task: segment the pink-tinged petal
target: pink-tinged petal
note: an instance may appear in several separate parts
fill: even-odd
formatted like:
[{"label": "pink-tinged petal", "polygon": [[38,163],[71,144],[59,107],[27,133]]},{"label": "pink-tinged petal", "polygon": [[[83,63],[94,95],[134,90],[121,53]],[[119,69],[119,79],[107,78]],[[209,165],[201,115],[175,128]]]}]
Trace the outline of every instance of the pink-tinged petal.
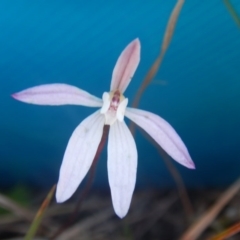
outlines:
[{"label": "pink-tinged petal", "polygon": [[49,84],[41,85],[29,88],[20,92],[13,94],[12,97],[20,101],[32,104],[45,105],[65,105],[67,104],[80,105],[92,107],[100,107],[102,104],[102,100],[92,95],[85,91],[73,86],[66,84],[60,84]]},{"label": "pink-tinged petal", "polygon": [[74,131],[68,143],[60,170],[59,180],[57,185],[56,196],[57,202],[63,202],[70,198],[77,188],[87,173],[91,165],[95,155],[101,139],[103,131],[104,121],[104,116],[97,111],[82,121],[78,127]]},{"label": "pink-tinged petal", "polygon": [[108,144],[108,175],[113,205],[116,214],[122,219],[128,212],[132,197],[135,186],[136,179],[137,163],[137,151],[135,142],[132,135],[130,131],[124,122],[116,121],[110,128]]},{"label": "pink-tinged petal", "polygon": [[126,108],[125,116],[134,122],[149,134],[168,154],[175,160],[181,164],[188,168],[194,169],[195,166],[191,158],[185,145],[179,136],[169,123],[157,115],[146,111],[130,108]]},{"label": "pink-tinged petal", "polygon": [[139,39],[136,39],[130,43],[123,51],[119,57],[113,71],[111,85],[111,91],[114,90],[119,90],[123,94],[129,84],[136,70],[140,60],[140,43]]}]

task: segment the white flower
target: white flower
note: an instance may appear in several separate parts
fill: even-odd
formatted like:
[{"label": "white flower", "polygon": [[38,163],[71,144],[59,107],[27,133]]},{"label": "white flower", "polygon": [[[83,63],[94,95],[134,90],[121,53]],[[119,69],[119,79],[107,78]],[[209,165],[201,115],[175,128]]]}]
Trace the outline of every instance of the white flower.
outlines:
[{"label": "white flower", "polygon": [[101,109],[95,112],[82,121],[73,133],[68,143],[61,166],[59,180],[57,186],[56,196],[57,202],[64,202],[72,196],[90,168],[100,142],[103,132],[103,128],[104,124],[110,125],[108,145],[108,158],[107,162],[109,182],[114,210],[121,219],[127,214],[130,204],[136,181],[137,161],[137,151],[135,142],[132,135],[124,121],[124,115],[137,124],[151,136],[170,156],[181,164],[189,168],[194,168],[194,164],[184,144],[173,128],[164,120],[155,114],[145,111],[132,108],[127,108],[128,100],[123,95],[139,63],[140,57],[140,43],[138,39],[134,39],[124,50],[118,59],[113,71],[110,92],[103,93],[102,100],[76,87],[65,84],[50,84],[33,87],[11,95],[16,99],[27,103],[43,105],[56,105],[73,104],[91,107],[100,107]]}]

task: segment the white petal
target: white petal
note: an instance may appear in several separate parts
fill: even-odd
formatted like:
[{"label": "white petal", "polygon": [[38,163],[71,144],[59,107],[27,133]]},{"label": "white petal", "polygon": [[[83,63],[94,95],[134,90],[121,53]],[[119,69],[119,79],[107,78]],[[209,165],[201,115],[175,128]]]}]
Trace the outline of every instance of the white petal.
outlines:
[{"label": "white petal", "polygon": [[111,91],[119,90],[123,94],[129,84],[136,70],[140,60],[140,43],[139,39],[135,39],[129,44],[127,46],[123,51],[119,57],[113,71],[111,85]]},{"label": "white petal", "polygon": [[99,111],[94,113],[82,121],[79,126],[75,129],[69,141],[66,149],[61,167],[60,172],[59,180],[57,185],[56,196],[57,202],[63,202],[70,198],[77,188],[87,173],[91,165],[95,155],[101,139],[103,131],[104,122],[104,118]]},{"label": "white petal", "polygon": [[131,133],[125,123],[125,122],[116,121],[110,128],[108,144],[108,175],[111,192],[114,209],[117,215],[122,218],[127,214],[131,201],[133,192],[135,187],[137,166],[137,152],[136,145]]},{"label": "white petal", "polygon": [[183,142],[179,136],[169,123],[168,123],[163,119],[157,115],[146,111],[131,108],[127,108],[125,112],[125,116],[127,117],[138,125],[150,135],[169,155],[175,160],[181,164],[189,168],[196,168],[190,156],[186,147]]},{"label": "white petal", "polygon": [[32,104],[45,105],[63,105],[67,104],[80,105],[92,107],[98,107],[102,106],[102,100],[92,95],[85,91],[73,86],[66,84],[44,84],[46,85],[41,85],[30,88],[14,94],[13,93],[12,97],[20,101]]},{"label": "white petal", "polygon": [[110,98],[110,94],[106,92],[104,92],[102,97],[103,103],[102,107],[100,111],[101,114],[105,114],[108,110],[109,108],[111,103]]},{"label": "white petal", "polygon": [[128,99],[126,98],[122,101],[121,101],[118,107],[117,112],[117,118],[121,123],[124,119],[124,116],[126,108],[128,103]]}]

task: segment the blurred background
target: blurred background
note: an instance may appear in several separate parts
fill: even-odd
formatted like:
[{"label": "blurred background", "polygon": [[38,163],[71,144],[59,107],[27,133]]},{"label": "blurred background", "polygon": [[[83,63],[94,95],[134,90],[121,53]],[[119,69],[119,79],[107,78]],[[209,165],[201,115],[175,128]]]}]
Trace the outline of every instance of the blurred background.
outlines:
[{"label": "blurred background", "polygon": [[[154,61],[158,55],[168,20],[176,1],[152,1],[150,5],[145,1],[113,1],[106,3],[95,1],[86,2],[82,1],[7,1],[1,0],[0,5],[0,103],[1,110],[0,127],[0,174],[1,178],[0,187],[8,187],[19,182],[48,188],[57,181],[59,169],[67,143],[74,129],[84,118],[94,111],[94,109],[78,106],[66,106],[56,107],[29,105],[16,101],[10,97],[11,94],[32,86],[50,83],[67,83],[85,90],[101,98],[103,92],[109,90],[112,71],[118,57],[121,52],[129,42],[138,37],[141,42],[141,62],[125,94],[129,99],[131,104],[142,81]],[[175,163],[182,174],[187,185],[193,187],[228,185],[239,175],[240,164],[239,160],[240,152],[239,142],[240,138],[240,40],[239,28],[223,2],[217,0],[202,2],[195,0],[186,2],[180,14],[173,38],[159,71],[141,98],[139,108],[158,114],[170,123],[179,134],[187,146],[196,166],[196,170],[189,170]],[[136,139],[139,156],[137,186],[164,187],[171,186],[173,182],[164,163],[153,145],[144,138],[141,133],[137,132]],[[99,162],[95,182],[96,187],[108,188],[106,165],[106,152],[104,152]],[[232,0],[235,9],[240,13],[240,1]]]},{"label": "blurred background", "polygon": [[[67,143],[73,131],[81,121],[96,109],[79,106],[41,106],[25,104],[11,98],[11,94],[36,85],[51,83],[65,83],[74,85],[101,98],[103,92],[109,90],[112,71],[118,57],[121,52],[129,42],[138,37],[141,43],[141,62],[125,94],[131,104],[145,76],[158,55],[170,15],[177,1],[173,0],[165,1],[161,0],[147,1],[142,0],[86,1],[77,0],[39,1],[24,0],[20,1],[8,0],[0,0],[0,107],[1,111],[0,124],[0,190],[6,191],[17,185],[21,185],[36,189],[50,189],[53,184],[57,182],[59,170]],[[141,98],[139,108],[158,114],[172,125],[184,141],[196,166],[196,170],[187,169],[174,162],[174,166],[178,169],[187,187],[193,189],[217,187],[225,187],[237,179],[240,173],[240,56],[240,0],[223,1],[215,0],[210,1],[186,0],[178,19],[173,37],[160,68]],[[175,186],[174,180],[156,148],[137,130],[135,137],[138,151],[137,189],[164,189]],[[100,191],[109,191],[106,162],[106,148],[102,153],[97,165],[96,174],[93,187]],[[231,3],[232,12],[226,3]]]}]

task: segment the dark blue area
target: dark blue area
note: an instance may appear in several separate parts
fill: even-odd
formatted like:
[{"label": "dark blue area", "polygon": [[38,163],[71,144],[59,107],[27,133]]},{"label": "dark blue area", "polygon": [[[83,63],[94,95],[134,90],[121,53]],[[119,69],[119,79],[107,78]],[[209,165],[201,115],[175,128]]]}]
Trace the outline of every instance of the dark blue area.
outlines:
[{"label": "dark blue area", "polygon": [[[0,0],[0,105],[1,109],[0,126],[0,187],[10,186],[19,182],[50,188],[57,180],[60,166],[67,142],[76,126],[95,109],[78,106],[46,107],[25,104],[16,101],[9,96],[13,93],[36,85],[56,82],[74,85],[100,97],[104,91],[109,90],[112,71],[119,54],[129,42],[138,37],[141,42],[141,62],[133,79],[125,94],[131,103],[141,82],[158,54],[168,19],[176,1],[115,0],[111,1],[68,1],[26,0],[18,1]],[[194,0],[186,2],[181,12],[174,36],[159,72],[144,94],[139,107],[158,114],[166,120],[174,127],[186,144],[197,168],[194,172],[174,163],[181,172],[187,185],[201,187],[227,185],[239,176],[240,170],[240,30],[222,1],[201,1]],[[137,132],[136,139],[139,157],[137,187],[162,187],[173,186],[174,183],[165,165],[154,146],[143,137],[141,133]],[[106,164],[106,151],[104,151],[98,165],[94,186],[108,188]],[[240,1],[232,0],[232,3],[240,15]]]}]

